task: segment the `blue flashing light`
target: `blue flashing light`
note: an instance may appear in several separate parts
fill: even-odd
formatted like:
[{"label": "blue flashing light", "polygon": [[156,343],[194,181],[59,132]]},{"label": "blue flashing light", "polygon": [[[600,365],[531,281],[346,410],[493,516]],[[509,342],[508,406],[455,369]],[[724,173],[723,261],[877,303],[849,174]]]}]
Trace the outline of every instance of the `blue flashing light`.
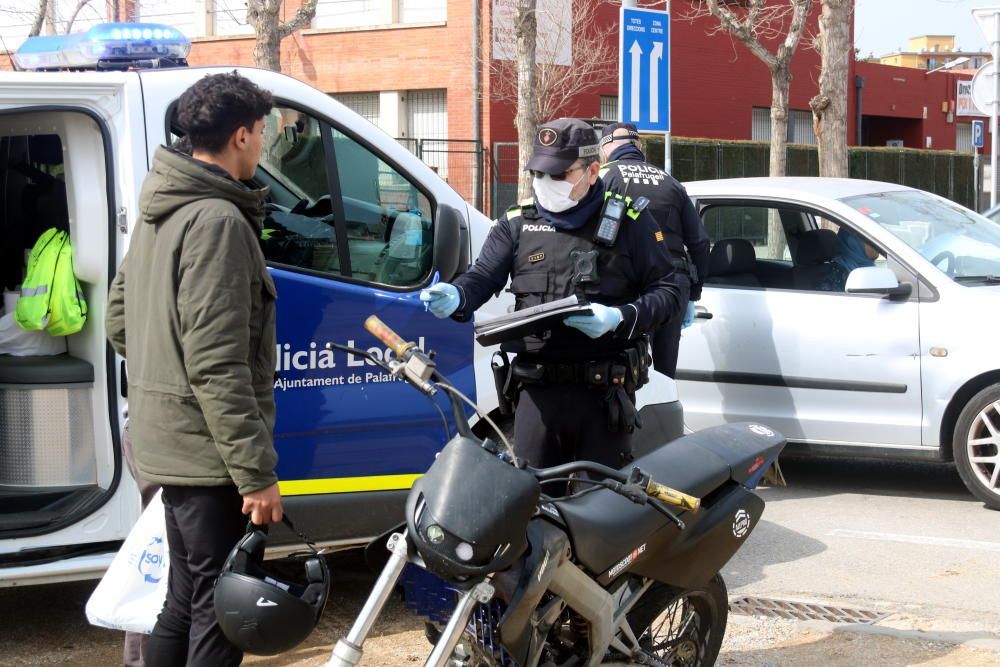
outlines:
[{"label": "blue flashing light", "polygon": [[187,37],[171,26],[148,23],[108,23],[95,26],[85,32],[56,36],[40,36],[28,38],[14,54],[15,63],[21,70],[94,69],[100,67],[125,67],[135,62],[163,59],[183,61],[189,53],[191,46]]}]

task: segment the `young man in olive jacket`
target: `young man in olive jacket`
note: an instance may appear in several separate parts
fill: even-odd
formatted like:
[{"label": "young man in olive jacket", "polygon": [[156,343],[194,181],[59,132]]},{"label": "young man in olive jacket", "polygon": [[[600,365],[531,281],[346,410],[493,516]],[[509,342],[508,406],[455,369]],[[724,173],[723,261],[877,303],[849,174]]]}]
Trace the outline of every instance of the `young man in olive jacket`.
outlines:
[{"label": "young man in olive jacket", "polygon": [[212,589],[226,556],[245,531],[247,514],[256,525],[281,521],[282,507],[275,473],[273,376],[275,365],[275,289],[259,244],[266,189],[252,189],[241,183],[254,175],[260,156],[264,118],[272,107],[271,94],[235,73],[207,76],[184,92],[177,105],[177,121],[190,143],[191,155],[164,146],[157,149],[140,195],[141,218],[134,227],[127,254],[111,287],[106,320],[107,335],[117,352],[127,358],[129,387],[129,428],[138,475],[162,486],[170,561],[168,596],[144,652],[146,667],[164,665],[219,666],[240,664],[243,654],[226,640],[215,620]]}]

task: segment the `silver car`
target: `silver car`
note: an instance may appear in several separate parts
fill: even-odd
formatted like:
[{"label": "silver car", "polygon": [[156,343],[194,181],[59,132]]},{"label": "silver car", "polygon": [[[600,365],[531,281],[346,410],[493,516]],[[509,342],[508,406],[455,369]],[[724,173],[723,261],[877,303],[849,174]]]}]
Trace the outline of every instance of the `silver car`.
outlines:
[{"label": "silver car", "polygon": [[967,488],[990,508],[1000,509],[1000,346],[995,338],[1000,320],[1000,225],[941,197],[903,186],[859,180],[812,178],[761,178],[686,183],[713,242],[705,289],[697,308],[701,316],[682,335],[677,376],[688,427],[698,429],[730,421],[759,420],[776,428],[797,448],[816,453],[954,461]]}]

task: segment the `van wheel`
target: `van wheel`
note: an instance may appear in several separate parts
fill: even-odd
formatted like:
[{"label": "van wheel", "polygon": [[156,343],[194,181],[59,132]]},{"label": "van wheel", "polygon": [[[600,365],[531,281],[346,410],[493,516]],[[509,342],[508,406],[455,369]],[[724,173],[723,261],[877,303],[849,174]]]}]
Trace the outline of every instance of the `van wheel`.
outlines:
[{"label": "van wheel", "polygon": [[959,475],[971,493],[993,510],[1000,510],[1000,384],[994,384],[976,394],[963,409],[956,423],[953,440],[953,453]]}]

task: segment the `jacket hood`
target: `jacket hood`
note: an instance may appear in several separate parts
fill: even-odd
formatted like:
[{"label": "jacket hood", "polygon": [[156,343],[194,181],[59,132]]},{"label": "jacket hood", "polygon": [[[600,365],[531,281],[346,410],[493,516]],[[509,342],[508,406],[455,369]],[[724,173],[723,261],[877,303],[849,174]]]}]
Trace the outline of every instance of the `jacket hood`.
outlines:
[{"label": "jacket hood", "polygon": [[221,199],[234,203],[258,231],[262,229],[264,216],[263,203],[268,192],[268,188],[252,189],[208,167],[191,157],[168,147],[160,146],[155,151],[150,171],[143,184],[140,196],[140,205],[143,223],[158,224],[167,219],[180,208],[196,200],[209,199]]}]

